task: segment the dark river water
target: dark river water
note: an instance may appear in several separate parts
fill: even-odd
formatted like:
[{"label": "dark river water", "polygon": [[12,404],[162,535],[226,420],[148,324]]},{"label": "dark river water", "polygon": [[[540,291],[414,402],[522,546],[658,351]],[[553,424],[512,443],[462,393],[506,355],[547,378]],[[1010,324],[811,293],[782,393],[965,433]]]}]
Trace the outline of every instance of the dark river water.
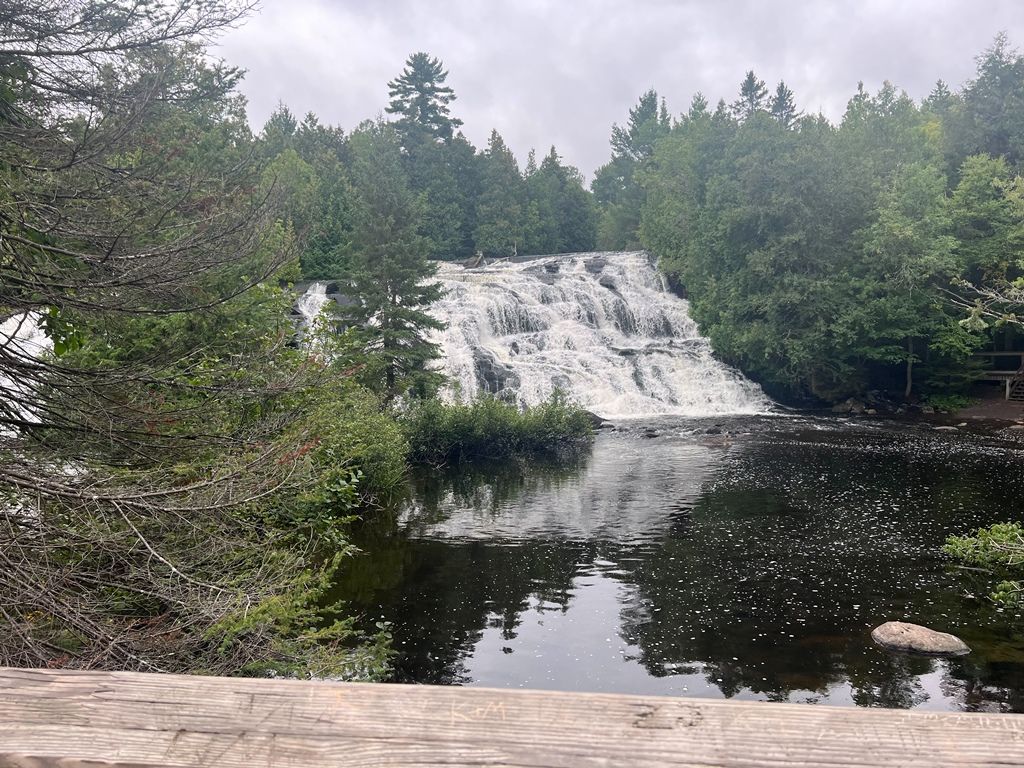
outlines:
[{"label": "dark river water", "polygon": [[[938,709],[1024,711],[1024,620],[988,601],[995,577],[948,562],[939,550],[947,535],[999,521],[1023,518],[1024,446],[1010,430],[939,431],[928,425],[904,425],[825,418],[749,418],[720,422],[731,436],[699,435],[712,421],[657,424],[658,436],[645,435],[647,425],[600,433],[590,455],[572,467],[502,466],[423,474],[414,483],[413,499],[394,518],[366,524],[355,537],[364,554],[351,561],[337,592],[368,622],[391,621],[396,651],[395,681]],[[962,636],[974,651],[961,659],[940,660],[889,653],[874,646],[868,634],[878,623],[898,618]]]}]

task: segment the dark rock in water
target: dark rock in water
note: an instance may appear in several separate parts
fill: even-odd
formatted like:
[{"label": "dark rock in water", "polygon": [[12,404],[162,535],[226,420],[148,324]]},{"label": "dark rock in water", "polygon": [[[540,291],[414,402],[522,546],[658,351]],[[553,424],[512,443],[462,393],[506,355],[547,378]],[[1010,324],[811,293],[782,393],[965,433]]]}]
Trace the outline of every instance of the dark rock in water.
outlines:
[{"label": "dark rock in water", "polygon": [[717,435],[722,433],[722,425],[717,424],[705,430],[705,434],[712,435]]},{"label": "dark rock in water", "polygon": [[605,258],[597,257],[588,260],[584,262],[585,269],[592,274],[598,274],[603,270],[607,262]]},{"label": "dark rock in water", "polygon": [[533,265],[524,270],[524,272],[531,275],[541,282],[548,285],[554,285],[559,268],[557,262],[544,265]]},{"label": "dark rock in water", "polygon": [[483,392],[496,393],[508,388],[519,387],[519,378],[512,368],[500,362],[488,351],[478,348],[474,353],[474,366],[476,370],[478,385]]},{"label": "dark rock in water", "polygon": [[970,648],[959,638],[951,634],[936,631],[920,625],[905,622],[891,621],[876,627],[871,634],[873,641],[878,645],[889,650],[935,656],[962,656],[970,653]]},{"label": "dark rock in water", "polygon": [[844,401],[833,406],[831,412],[839,414],[861,414],[865,412],[866,408],[864,403],[852,397]]},{"label": "dark rock in water", "polygon": [[596,429],[601,428],[607,423],[604,418],[592,412],[588,411],[584,411],[584,412],[590,421],[592,427]]},{"label": "dark rock in water", "polygon": [[617,428],[615,424],[609,421],[604,421],[598,425],[598,429],[604,430],[609,429],[616,430]]},{"label": "dark rock in water", "polygon": [[614,278],[608,275],[603,275],[599,278],[598,282],[601,286],[613,291],[617,292],[618,289]]},{"label": "dark rock in water", "polygon": [[647,427],[644,431],[642,436],[646,438],[654,438],[659,437],[661,433],[656,429],[652,427]]},{"label": "dark rock in water", "polygon": [[478,268],[486,265],[486,259],[482,254],[478,254],[464,260],[461,265],[466,268]]}]

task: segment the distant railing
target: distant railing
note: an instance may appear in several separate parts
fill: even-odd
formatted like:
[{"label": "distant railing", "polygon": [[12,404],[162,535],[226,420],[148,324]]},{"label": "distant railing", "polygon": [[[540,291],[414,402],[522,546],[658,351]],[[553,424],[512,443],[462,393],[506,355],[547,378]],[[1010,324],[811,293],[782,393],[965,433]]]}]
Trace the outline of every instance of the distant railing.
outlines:
[{"label": "distant railing", "polygon": [[790,704],[712,701],[680,698],[373,684],[352,684],[279,680],[0,668],[0,766],[43,767],[128,766],[317,768],[321,766],[687,766],[803,768],[810,766],[982,767],[1024,765],[1024,715],[934,713]]},{"label": "distant railing", "polygon": [[1017,363],[1015,367],[1004,367],[987,369],[979,374],[979,379],[985,381],[995,381],[1004,383],[1005,391],[1005,399],[1009,400],[1019,394],[1024,386],[1024,351],[986,351],[975,353],[973,357],[991,359],[993,367],[996,363],[1006,360]]}]

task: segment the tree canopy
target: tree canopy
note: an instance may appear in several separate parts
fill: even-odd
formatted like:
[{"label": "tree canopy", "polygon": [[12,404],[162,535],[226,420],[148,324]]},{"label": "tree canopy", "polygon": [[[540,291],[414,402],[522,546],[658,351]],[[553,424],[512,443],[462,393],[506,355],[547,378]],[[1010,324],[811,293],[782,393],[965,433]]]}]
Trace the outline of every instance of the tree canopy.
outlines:
[{"label": "tree canopy", "polygon": [[[691,300],[692,313],[719,353],[782,397],[815,397],[830,401],[876,389],[906,399],[959,391],[974,375],[971,353],[985,343],[1015,344],[1005,323],[1014,281],[1024,273],[1020,255],[1019,136],[1012,120],[1024,82],[1022,59],[1001,35],[978,61],[978,75],[955,94],[941,81],[920,105],[887,82],[874,94],[859,86],[838,126],[798,110],[793,92],[781,81],[772,96],[754,72],[748,72],[731,107],[710,113],[701,94],[632,173],[639,207],[639,238]],[[623,154],[615,148],[610,165],[599,171],[594,188],[603,224],[619,215],[620,203],[603,186]],[[962,306],[973,307],[974,321],[965,322]]]}]

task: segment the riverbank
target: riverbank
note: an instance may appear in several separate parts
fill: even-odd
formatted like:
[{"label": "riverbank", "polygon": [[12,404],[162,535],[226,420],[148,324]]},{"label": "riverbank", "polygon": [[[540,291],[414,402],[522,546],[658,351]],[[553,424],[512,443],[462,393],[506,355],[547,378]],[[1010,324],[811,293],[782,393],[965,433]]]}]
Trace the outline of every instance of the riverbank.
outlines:
[{"label": "riverbank", "polygon": [[955,417],[966,419],[982,419],[1024,423],[1024,402],[1006,400],[1001,398],[990,398],[979,401],[965,408],[960,409],[955,413]]}]

